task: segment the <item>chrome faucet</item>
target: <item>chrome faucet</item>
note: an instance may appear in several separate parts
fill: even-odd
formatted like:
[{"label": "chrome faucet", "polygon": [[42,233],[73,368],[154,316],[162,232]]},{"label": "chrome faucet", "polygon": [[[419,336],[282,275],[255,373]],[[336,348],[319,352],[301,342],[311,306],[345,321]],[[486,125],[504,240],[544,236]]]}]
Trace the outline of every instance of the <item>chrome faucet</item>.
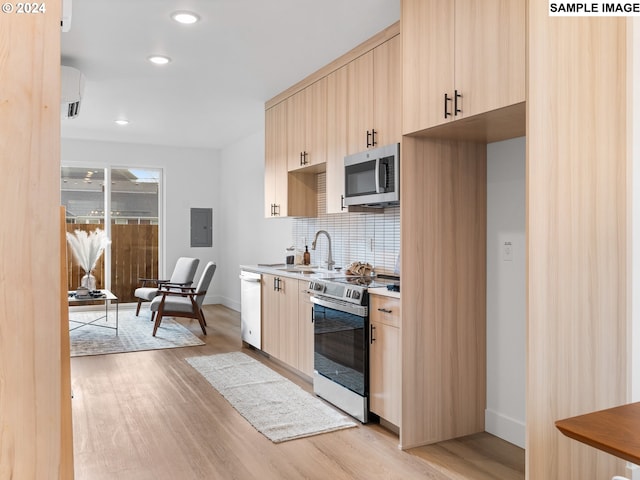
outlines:
[{"label": "chrome faucet", "polygon": [[316,232],[315,237],[312,243],[312,250],[316,250],[316,244],[319,234],[325,234],[328,240],[328,249],[327,266],[328,270],[332,270],[335,263],[332,258],[332,251],[331,240],[330,236],[328,232],[324,230],[320,230]]}]

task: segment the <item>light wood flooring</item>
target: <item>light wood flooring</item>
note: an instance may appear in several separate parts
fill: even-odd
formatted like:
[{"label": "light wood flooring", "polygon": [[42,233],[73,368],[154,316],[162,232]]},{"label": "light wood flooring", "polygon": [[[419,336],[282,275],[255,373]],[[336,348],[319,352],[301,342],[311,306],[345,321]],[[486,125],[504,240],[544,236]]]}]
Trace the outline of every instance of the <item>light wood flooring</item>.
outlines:
[{"label": "light wood flooring", "polygon": [[207,342],[205,346],[74,358],[71,362],[72,373],[75,480],[139,480],[250,479],[433,479],[524,480],[524,450],[485,433],[406,451],[397,449],[398,437],[377,424],[358,425],[358,427],[277,444],[272,443],[245,421],[215,389],[183,359],[187,357],[243,350],[311,392],[310,383],[278,365],[260,353],[241,346],[239,313],[219,305],[205,306],[209,335],[203,336],[196,321],[182,320],[192,332]]}]

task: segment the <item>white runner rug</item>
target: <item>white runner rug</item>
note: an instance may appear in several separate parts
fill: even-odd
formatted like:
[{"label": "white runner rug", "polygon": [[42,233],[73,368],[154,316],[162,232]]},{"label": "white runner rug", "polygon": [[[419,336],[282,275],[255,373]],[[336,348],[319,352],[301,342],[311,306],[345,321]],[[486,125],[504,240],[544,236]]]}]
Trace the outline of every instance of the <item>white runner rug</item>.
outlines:
[{"label": "white runner rug", "polygon": [[241,352],[231,353],[187,358],[186,360],[200,373],[229,401],[232,406],[260,432],[275,443],[356,426],[356,422],[259,362]]}]

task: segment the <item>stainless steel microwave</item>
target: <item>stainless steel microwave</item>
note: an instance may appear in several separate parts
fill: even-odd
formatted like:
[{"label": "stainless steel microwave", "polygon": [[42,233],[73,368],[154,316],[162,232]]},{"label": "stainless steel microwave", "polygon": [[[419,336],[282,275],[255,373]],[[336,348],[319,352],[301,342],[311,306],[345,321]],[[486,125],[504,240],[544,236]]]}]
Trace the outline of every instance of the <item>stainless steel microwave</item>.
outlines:
[{"label": "stainless steel microwave", "polygon": [[400,196],[400,172],[399,168],[400,152],[400,143],[395,143],[346,156],[344,160],[345,176],[345,206],[385,207],[399,204]]}]

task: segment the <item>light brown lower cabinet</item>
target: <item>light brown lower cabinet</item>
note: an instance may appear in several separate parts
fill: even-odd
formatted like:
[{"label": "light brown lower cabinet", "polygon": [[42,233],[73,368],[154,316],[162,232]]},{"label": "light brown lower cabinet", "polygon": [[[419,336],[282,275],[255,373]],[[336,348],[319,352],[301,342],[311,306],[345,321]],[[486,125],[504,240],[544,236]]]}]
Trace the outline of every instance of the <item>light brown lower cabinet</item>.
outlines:
[{"label": "light brown lower cabinet", "polygon": [[287,364],[294,366],[297,364],[297,352],[298,332],[297,325],[298,303],[298,295],[297,280],[285,277],[263,274],[262,297],[263,324],[262,329],[263,335],[262,344],[265,352]]},{"label": "light brown lower cabinet", "polygon": [[305,280],[298,280],[299,293],[298,300],[298,362],[297,369],[309,377],[313,377],[314,363],[314,326],[312,317],[313,309],[313,305],[310,300],[311,294],[308,289],[310,283]]},{"label": "light brown lower cabinet", "polygon": [[301,372],[310,377],[313,375],[313,339],[312,306],[309,293],[307,293],[309,282],[286,277],[262,274],[262,349],[272,357]]},{"label": "light brown lower cabinet", "polygon": [[400,299],[377,295],[370,295],[370,346],[369,407],[371,411],[396,426],[400,426],[401,396],[401,366],[400,343]]}]

